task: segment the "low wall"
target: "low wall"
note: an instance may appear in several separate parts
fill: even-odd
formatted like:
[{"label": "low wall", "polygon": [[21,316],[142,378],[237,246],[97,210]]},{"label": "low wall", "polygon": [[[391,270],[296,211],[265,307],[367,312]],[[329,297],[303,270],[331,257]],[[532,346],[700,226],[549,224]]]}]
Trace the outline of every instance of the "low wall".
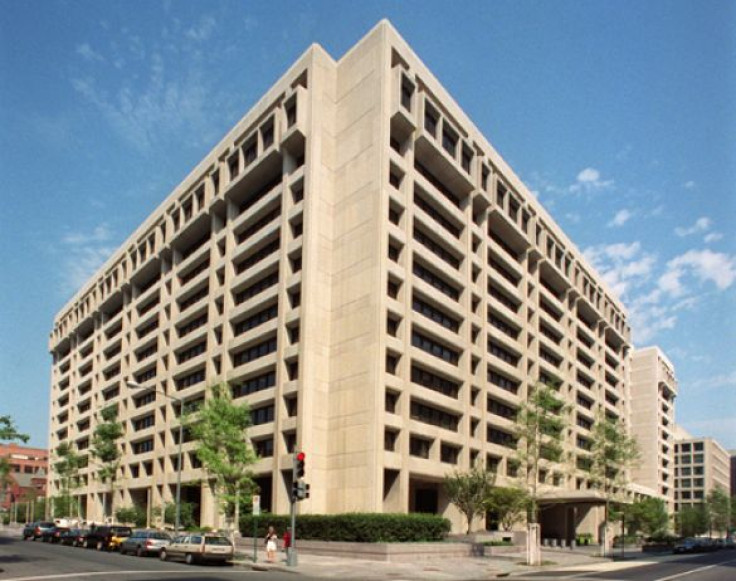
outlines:
[{"label": "low wall", "polygon": [[[302,540],[297,539],[297,548],[299,552],[305,554],[387,562],[415,562],[419,560],[425,560],[469,557],[473,555],[473,545],[468,543],[439,542],[415,543],[360,543]],[[253,543],[252,538],[244,537],[236,541],[237,549],[244,552],[252,551]],[[263,550],[263,539],[258,539],[259,550]]]}]

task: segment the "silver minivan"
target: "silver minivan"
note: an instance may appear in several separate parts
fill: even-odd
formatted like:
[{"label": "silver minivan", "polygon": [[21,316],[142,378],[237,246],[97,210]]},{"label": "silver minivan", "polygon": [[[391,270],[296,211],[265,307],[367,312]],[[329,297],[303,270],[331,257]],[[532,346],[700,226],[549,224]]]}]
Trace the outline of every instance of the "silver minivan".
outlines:
[{"label": "silver minivan", "polygon": [[161,560],[165,561],[169,559],[183,559],[188,565],[197,562],[224,562],[232,559],[234,555],[234,547],[228,538],[220,535],[196,533],[188,533],[174,538],[169,545],[162,548],[159,554]]}]

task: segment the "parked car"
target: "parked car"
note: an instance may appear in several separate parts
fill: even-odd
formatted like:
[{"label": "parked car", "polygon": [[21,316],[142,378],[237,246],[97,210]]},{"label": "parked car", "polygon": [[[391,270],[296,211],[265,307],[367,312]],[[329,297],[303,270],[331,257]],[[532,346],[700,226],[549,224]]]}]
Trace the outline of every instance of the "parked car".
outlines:
[{"label": "parked car", "polygon": [[719,550],[721,548],[717,542],[713,539],[709,537],[701,537],[695,539],[698,543],[700,552],[711,552]]},{"label": "parked car", "polygon": [[59,526],[55,526],[48,529],[46,529],[42,532],[41,539],[42,542],[59,543],[61,540],[62,534],[69,530],[68,528]]},{"label": "parked car", "polygon": [[60,541],[62,545],[67,545],[76,547],[79,546],[83,546],[84,542],[89,531],[88,529],[76,528],[71,528],[62,534]]},{"label": "parked car", "polygon": [[110,525],[94,526],[88,534],[83,545],[88,548],[93,547],[99,550],[113,550],[117,549],[122,540],[128,537],[132,534],[132,528],[125,526]]},{"label": "parked car", "polygon": [[30,538],[34,541],[42,536],[43,532],[54,527],[54,523],[49,521],[35,521],[37,522],[30,523],[26,525],[23,530],[23,539],[26,540]]},{"label": "parked car", "polygon": [[132,535],[122,541],[120,545],[120,552],[122,555],[135,553],[138,557],[151,554],[158,554],[162,548],[168,545],[171,541],[171,536],[164,532],[155,530],[135,530]]},{"label": "parked car", "polygon": [[171,559],[183,559],[188,565],[197,562],[224,562],[232,559],[234,555],[234,548],[229,539],[220,535],[202,534],[190,534],[175,537],[168,546],[161,548],[159,555],[162,562]]}]

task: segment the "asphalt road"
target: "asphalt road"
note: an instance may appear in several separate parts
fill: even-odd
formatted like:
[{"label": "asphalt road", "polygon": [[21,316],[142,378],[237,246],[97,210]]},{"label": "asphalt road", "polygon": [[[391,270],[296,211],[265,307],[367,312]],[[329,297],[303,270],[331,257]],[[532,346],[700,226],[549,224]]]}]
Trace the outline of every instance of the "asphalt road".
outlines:
[{"label": "asphalt road", "polygon": [[0,535],[0,581],[50,581],[59,580],[74,581],[78,580],[101,581],[156,581],[160,580],[209,581],[231,581],[238,579],[249,581],[267,580],[293,581],[297,578],[292,573],[253,571],[246,568],[230,565],[200,565],[188,566],[182,563],[162,562],[154,557],[141,558],[80,548],[28,541]]},{"label": "asphalt road", "polygon": [[637,566],[634,562],[626,563],[631,566],[620,570],[604,572],[567,571],[546,571],[512,578],[518,581],[527,580],[531,581],[552,580],[599,581],[736,581],[736,551],[727,550],[695,556],[689,555],[652,565]]}]

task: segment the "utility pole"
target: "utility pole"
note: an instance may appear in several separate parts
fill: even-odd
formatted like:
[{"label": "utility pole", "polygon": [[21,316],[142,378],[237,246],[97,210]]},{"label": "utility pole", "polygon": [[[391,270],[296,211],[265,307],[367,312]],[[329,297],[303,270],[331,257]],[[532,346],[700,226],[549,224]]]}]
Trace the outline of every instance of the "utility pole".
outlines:
[{"label": "utility pole", "polygon": [[287,566],[293,567],[298,565],[296,546],[296,503],[309,497],[309,485],[302,480],[305,475],[305,465],[306,455],[302,450],[294,455],[293,460],[291,507],[290,519],[291,525],[290,545],[287,552]]}]

